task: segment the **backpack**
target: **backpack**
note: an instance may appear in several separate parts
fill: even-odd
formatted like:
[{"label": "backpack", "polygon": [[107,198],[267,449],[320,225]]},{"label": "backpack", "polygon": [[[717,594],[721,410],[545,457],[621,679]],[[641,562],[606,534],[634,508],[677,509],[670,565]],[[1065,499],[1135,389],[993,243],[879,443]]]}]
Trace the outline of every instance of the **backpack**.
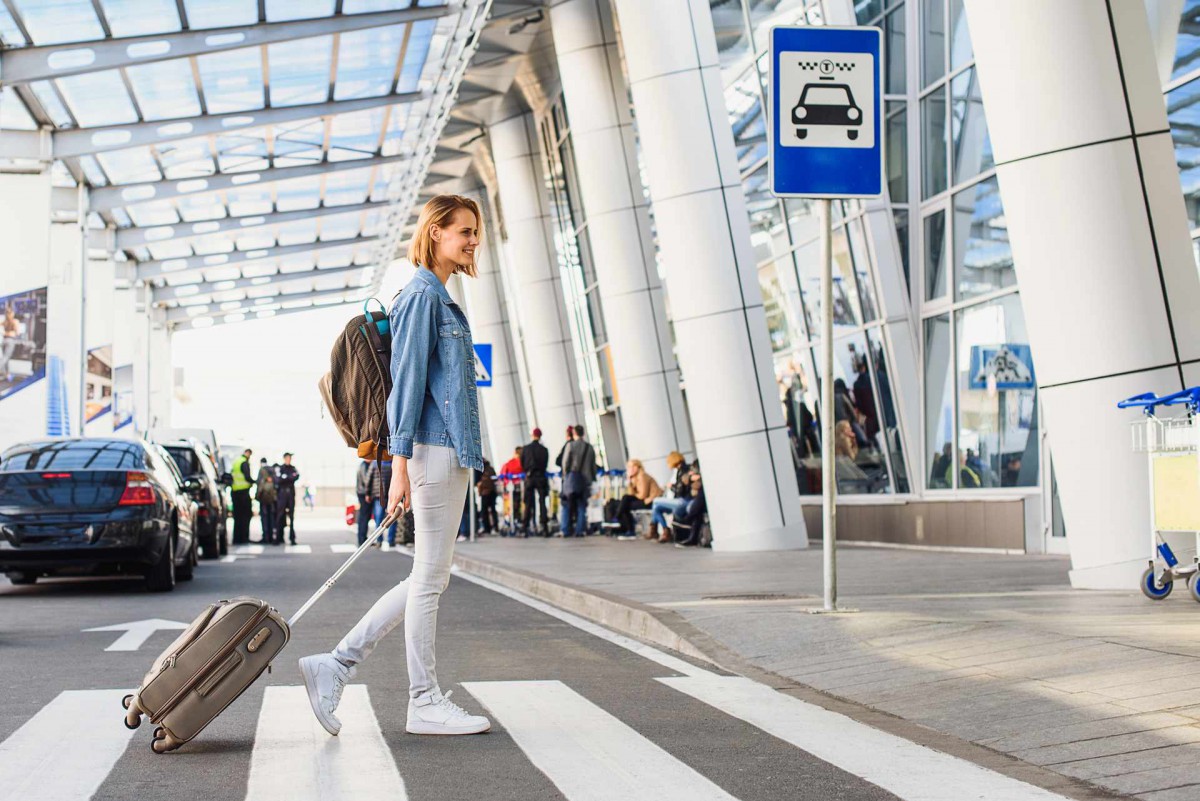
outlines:
[{"label": "backpack", "polygon": [[391,331],[386,311],[377,299],[371,299],[380,304],[380,311],[374,312],[367,309],[370,299],[364,306],[364,313],[350,320],[335,341],[332,349],[330,370],[318,382],[318,389],[337,429],[348,446],[355,448],[359,457],[380,462],[391,457],[386,450],[388,435],[386,402],[392,388],[390,371],[391,349]]}]

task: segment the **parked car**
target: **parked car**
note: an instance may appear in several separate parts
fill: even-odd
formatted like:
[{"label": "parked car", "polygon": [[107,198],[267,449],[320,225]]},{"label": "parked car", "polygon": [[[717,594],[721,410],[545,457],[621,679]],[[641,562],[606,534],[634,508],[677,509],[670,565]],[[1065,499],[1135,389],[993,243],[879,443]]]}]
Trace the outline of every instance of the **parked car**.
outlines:
[{"label": "parked car", "polygon": [[0,568],[14,584],[33,584],[41,576],[129,574],[143,575],[149,591],[172,591],[176,581],[191,579],[198,558],[195,531],[196,503],[188,493],[197,490],[197,480],[183,478],[170,456],[158,445],[138,440],[107,438],[52,438],[17,444],[0,453]]},{"label": "parked car", "polygon": [[217,460],[204,444],[193,440],[160,443],[171,458],[185,479],[196,479],[196,484],[189,494],[198,503],[196,533],[201,556],[207,559],[216,559],[228,552],[228,529],[225,497],[222,489],[231,483],[232,479],[228,474],[218,474]]}]

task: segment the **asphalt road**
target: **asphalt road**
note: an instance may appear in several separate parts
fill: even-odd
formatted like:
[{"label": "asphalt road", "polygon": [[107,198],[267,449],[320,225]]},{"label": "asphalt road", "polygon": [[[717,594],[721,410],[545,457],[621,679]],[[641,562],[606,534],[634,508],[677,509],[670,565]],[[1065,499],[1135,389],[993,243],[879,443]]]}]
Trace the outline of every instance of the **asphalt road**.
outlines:
[{"label": "asphalt road", "polygon": [[442,600],[438,636],[438,679],[462,707],[492,716],[492,732],[470,737],[421,737],[404,733],[407,680],[401,627],[361,667],[343,702],[341,737],[331,738],[311,719],[296,663],[298,657],[330,648],[386,588],[406,575],[412,562],[404,552],[370,551],[297,627],[278,664],[203,733],[177,752],[159,756],[149,751],[150,725],[126,732],[119,701],[178,632],[157,630],[136,650],[108,650],[123,632],[83,630],[151,619],[187,623],[213,599],[244,595],[261,596],[288,615],[346,558],[330,545],[353,542],[348,528],[302,515],[300,540],[312,553],[286,553],[274,548],[228,562],[202,562],[194,579],[169,594],[147,594],[135,580],[62,580],[20,588],[0,582],[0,800],[145,799],[428,799],[594,799],[868,800],[902,798],[920,801],[1051,799],[1057,796],[882,733],[759,685],[620,638],[456,574]]}]

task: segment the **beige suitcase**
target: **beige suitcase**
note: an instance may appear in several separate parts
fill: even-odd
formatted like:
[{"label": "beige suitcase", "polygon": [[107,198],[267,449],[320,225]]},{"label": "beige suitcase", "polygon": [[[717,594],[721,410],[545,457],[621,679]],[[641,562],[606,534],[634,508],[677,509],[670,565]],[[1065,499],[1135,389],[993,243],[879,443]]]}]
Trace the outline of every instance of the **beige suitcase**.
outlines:
[{"label": "beige suitcase", "polygon": [[290,639],[291,627],[390,526],[394,516],[384,520],[374,533],[290,619],[286,620],[265,601],[246,597],[218,601],[207,608],[156,660],[137,691],[124,697],[125,725],[132,730],[141,725],[143,715],[156,724],[150,749],[159,754],[175,750],[196,736],[266,670]]}]

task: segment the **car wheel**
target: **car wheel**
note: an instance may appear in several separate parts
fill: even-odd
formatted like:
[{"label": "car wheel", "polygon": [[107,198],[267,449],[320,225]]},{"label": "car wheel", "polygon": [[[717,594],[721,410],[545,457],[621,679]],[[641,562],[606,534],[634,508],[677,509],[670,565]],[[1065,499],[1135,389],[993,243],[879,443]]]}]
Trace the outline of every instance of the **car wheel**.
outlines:
[{"label": "car wheel", "polygon": [[226,519],[222,519],[219,535],[219,556],[225,556],[228,552],[228,527]]},{"label": "car wheel", "polygon": [[167,546],[163,550],[158,561],[146,571],[145,580],[147,590],[154,592],[169,592],[175,588],[176,572],[174,558],[175,539],[173,533],[168,539]]},{"label": "car wheel", "polygon": [[211,526],[211,530],[205,538],[200,549],[200,554],[203,559],[210,560],[214,560],[219,558],[221,554],[221,542],[222,528],[214,521]]},{"label": "car wheel", "polygon": [[797,137],[801,139],[805,139],[808,133],[807,129],[797,128],[796,133]]},{"label": "car wheel", "polygon": [[859,131],[852,129],[847,131],[847,135],[850,140],[857,140]]},{"label": "car wheel", "polygon": [[8,579],[13,585],[20,586],[26,586],[35,584],[39,576],[37,572],[24,571],[7,574]]}]

